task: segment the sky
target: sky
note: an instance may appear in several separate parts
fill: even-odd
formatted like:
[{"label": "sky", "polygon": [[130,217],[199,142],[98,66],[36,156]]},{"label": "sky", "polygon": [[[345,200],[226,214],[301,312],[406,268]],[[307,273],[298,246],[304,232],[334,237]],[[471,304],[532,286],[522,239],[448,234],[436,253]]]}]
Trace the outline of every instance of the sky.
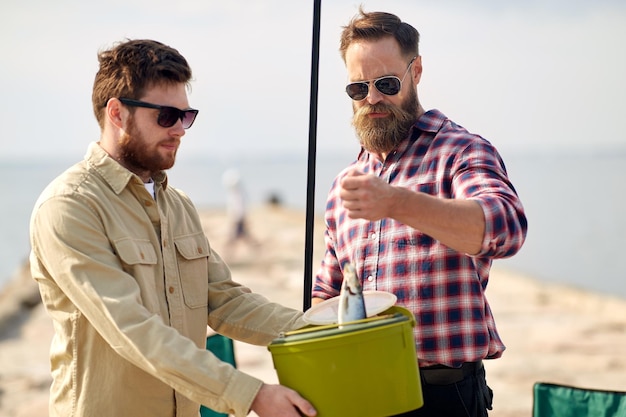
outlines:
[{"label": "sky", "polygon": [[[99,130],[91,109],[91,89],[97,66],[97,52],[127,38],[154,38],[177,49],[187,58],[195,75],[188,101],[201,111],[193,127],[186,132],[179,157],[307,153],[311,123],[309,119],[312,66],[313,1],[275,0],[182,0],[174,2],[139,0],[114,0],[102,3],[73,0],[3,0],[0,6],[0,126],[0,159],[39,158],[82,158],[89,142],[98,140]],[[316,145],[318,152],[354,153],[358,147],[351,124],[351,101],[344,92],[347,76],[337,48],[340,30],[356,12],[360,3],[367,11],[382,10],[394,13],[420,30],[424,72],[417,90],[425,109],[437,108],[466,128],[485,137],[503,152],[574,152],[626,150],[626,135],[622,126],[626,88],[626,1],[574,1],[554,0],[505,2],[494,0],[419,1],[415,0],[329,0],[321,2],[320,50]]]}]

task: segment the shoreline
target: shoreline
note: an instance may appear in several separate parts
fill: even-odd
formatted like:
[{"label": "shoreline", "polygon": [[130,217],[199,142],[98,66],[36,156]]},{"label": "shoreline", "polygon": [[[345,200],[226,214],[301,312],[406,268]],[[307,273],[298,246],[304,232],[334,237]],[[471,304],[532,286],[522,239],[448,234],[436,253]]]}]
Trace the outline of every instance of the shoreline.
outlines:
[{"label": "shoreline", "polygon": [[[588,388],[626,391],[626,354],[626,299],[559,284],[542,282],[500,266],[496,261],[487,290],[487,297],[494,314],[499,332],[507,347],[502,358],[486,361],[487,381],[495,393],[492,417],[526,417],[532,413],[532,386],[534,382],[552,382]],[[305,211],[277,206],[259,206],[250,209],[249,224],[251,232],[260,243],[257,247],[241,244],[229,248],[226,243],[230,230],[225,211],[220,209],[200,209],[203,226],[211,244],[225,259],[231,268],[234,279],[272,300],[302,310],[305,224]],[[31,417],[47,415],[48,388],[50,383],[48,352],[52,331],[51,322],[40,302],[37,286],[24,264],[0,291],[0,415]],[[238,368],[269,383],[276,383],[277,379],[268,349],[235,342],[235,351]],[[318,267],[323,250],[323,232],[321,220],[316,218],[314,242],[313,269]]]}]

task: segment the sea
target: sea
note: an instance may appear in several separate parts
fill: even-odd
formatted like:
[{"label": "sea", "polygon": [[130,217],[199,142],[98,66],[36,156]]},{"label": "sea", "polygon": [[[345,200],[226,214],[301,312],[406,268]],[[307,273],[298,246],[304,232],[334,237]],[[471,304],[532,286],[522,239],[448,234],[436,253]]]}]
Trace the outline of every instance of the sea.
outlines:
[{"label": "sea", "polygon": [[[572,153],[550,152],[533,154],[521,151],[503,154],[509,175],[525,206],[529,223],[527,240],[521,251],[512,258],[494,261],[496,265],[548,282],[565,284],[626,299],[626,151],[613,152],[580,152]],[[227,193],[221,178],[225,171],[235,169],[239,172],[250,207],[274,199],[284,205],[305,211],[308,204],[307,187],[314,185],[313,200],[316,214],[322,215],[326,195],[335,174],[356,156],[328,154],[311,157],[315,164],[310,164],[308,155],[254,155],[218,158],[194,156],[178,159],[175,167],[169,171],[170,184],[185,191],[200,209],[225,207]],[[3,202],[0,206],[0,287],[6,283],[20,265],[26,261],[29,252],[28,225],[33,204],[46,184],[75,161],[55,159],[0,159],[0,176],[3,180]]]}]

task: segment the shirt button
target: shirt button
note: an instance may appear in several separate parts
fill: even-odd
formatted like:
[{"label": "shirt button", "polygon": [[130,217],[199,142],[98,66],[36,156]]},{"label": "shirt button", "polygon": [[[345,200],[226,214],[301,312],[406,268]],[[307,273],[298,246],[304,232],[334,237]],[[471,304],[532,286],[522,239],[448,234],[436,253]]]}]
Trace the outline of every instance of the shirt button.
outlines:
[{"label": "shirt button", "polygon": [[153,202],[150,200],[144,200],[144,205],[148,207],[152,206]]},{"label": "shirt button", "polygon": [[163,240],[163,247],[167,247],[167,240]]},{"label": "shirt button", "polygon": [[202,247],[199,247],[197,248],[198,254],[202,254],[203,252],[203,251]]},{"label": "shirt button", "polygon": [[371,275],[367,277],[367,280],[370,282],[372,282],[374,279],[375,278]]},{"label": "shirt button", "polygon": [[168,290],[169,290],[169,293],[173,294],[175,290],[173,286],[170,286]]},{"label": "shirt button", "polygon": [[145,258],[145,257],[144,253],[140,253],[140,256],[143,261]]},{"label": "shirt button", "polygon": [[372,240],[376,239],[377,236],[376,233],[372,233],[370,237]]}]

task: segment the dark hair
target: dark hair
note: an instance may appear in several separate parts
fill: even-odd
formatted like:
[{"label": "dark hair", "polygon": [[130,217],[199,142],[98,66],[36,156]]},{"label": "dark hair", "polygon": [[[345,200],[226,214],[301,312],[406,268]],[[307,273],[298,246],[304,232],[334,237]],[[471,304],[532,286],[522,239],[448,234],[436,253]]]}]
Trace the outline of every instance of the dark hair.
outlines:
[{"label": "dark hair", "polygon": [[400,18],[393,14],[384,12],[364,12],[362,5],[359,8],[359,14],[354,16],[348,25],[343,27],[340,40],[340,46],[339,50],[342,58],[345,62],[346,51],[350,44],[357,41],[376,41],[389,36],[393,37],[398,43],[402,54],[408,57],[419,56],[419,32],[413,27],[407,23],[401,21]]},{"label": "dark hair", "polygon": [[185,58],[175,49],[154,40],[129,40],[115,44],[111,49],[98,52],[99,69],[94,80],[92,96],[92,103],[95,116],[102,130],[104,123],[104,109],[109,99],[115,97],[123,97],[135,99],[140,99],[146,89],[156,85],[183,83],[188,87],[192,76],[192,72]]}]

